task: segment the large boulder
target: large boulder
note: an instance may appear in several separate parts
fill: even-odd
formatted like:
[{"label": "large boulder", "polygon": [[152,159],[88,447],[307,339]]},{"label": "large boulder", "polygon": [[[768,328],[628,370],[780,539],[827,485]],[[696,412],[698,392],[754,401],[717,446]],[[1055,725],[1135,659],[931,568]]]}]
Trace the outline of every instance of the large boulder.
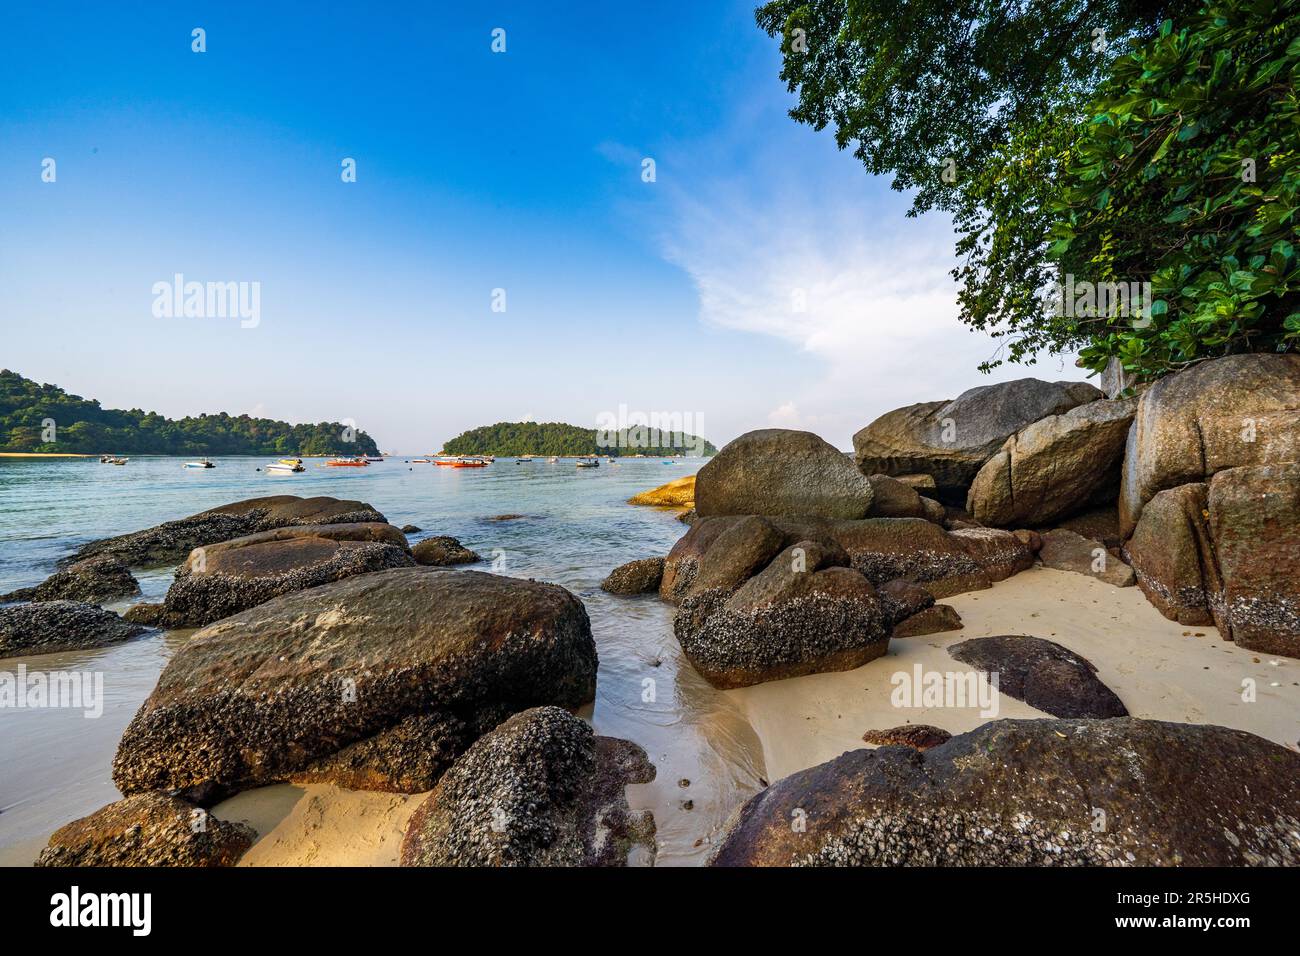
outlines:
[{"label": "large boulder", "polygon": [[1096,676],[1096,668],[1091,662],[1054,642],[1030,636],[992,636],[963,641],[948,648],[950,656],[981,671],[998,675],[998,691],[1054,716],[1066,718],[1111,718],[1129,716],[1121,700]]},{"label": "large boulder", "polygon": [[140,586],[126,565],[110,554],[77,561],[56,572],[39,585],[1,596],[0,601],[40,601],[67,600],[98,604],[134,595],[140,593]]},{"label": "large boulder", "polygon": [[666,559],[660,585],[660,595],[671,601],[679,601],[690,595],[713,590],[732,591],[762,569],[786,544],[786,535],[767,518],[751,516],[722,517],[697,521],[674,547]]},{"label": "large boulder", "polygon": [[1135,413],[1136,399],[1094,401],[1032,423],[1011,436],[977,473],[968,494],[967,509],[981,524],[996,526],[1041,526],[1108,500],[1113,502],[1119,488],[1121,468],[1129,427]]},{"label": "large boulder", "polygon": [[1215,605],[1221,631],[1242,647],[1266,653],[1300,657],[1300,464],[1233,468],[1217,472],[1209,485],[1208,506],[1210,528],[1222,591]]},{"label": "large boulder", "polygon": [[964,499],[966,490],[983,464],[1018,430],[1043,418],[1064,413],[1078,405],[1103,398],[1101,391],[1084,382],[1047,382],[1030,378],[969,389],[954,400],[924,403],[890,411],[854,435],[855,461],[864,474],[909,475],[918,473],[932,475],[939,493]]},{"label": "large boulder", "polygon": [[1157,493],[1145,506],[1125,552],[1132,563],[1141,589],[1164,616],[1188,625],[1216,624],[1223,637],[1249,649],[1300,658],[1300,580],[1295,573],[1300,559],[1300,464],[1232,467],[1218,471],[1208,483],[1191,483]]},{"label": "large boulder", "polygon": [[1229,356],[1202,363],[1185,371],[1162,378],[1145,391],[1139,401],[1126,452],[1120,501],[1121,533],[1126,540],[1133,533],[1145,506],[1158,492],[1185,484],[1207,482],[1215,473],[1231,467],[1300,462],[1300,354],[1255,353]]},{"label": "large boulder", "polygon": [[121,642],[146,632],[145,626],[126,622],[116,614],[92,604],[71,601],[55,600],[0,608],[0,658],[43,654],[61,651],[94,648]]},{"label": "large boulder", "polygon": [[323,525],[362,522],[387,522],[383,515],[364,502],[323,497],[303,498],[289,494],[255,498],[233,503],[140,531],[88,543],[62,562],[68,564],[96,555],[113,555],[129,566],[155,566],[181,562],[193,549],[268,530],[297,525]]},{"label": "large boulder", "polygon": [[[173,654],[155,689],[124,732],[113,765],[113,780],[124,794],[150,790],[179,791],[205,801],[307,772],[317,774],[335,758],[350,780],[400,792],[431,789],[446,762],[421,763],[440,742],[429,734],[448,727],[459,740],[471,740],[513,712],[546,703],[575,708],[594,699],[597,658],[588,618],[580,601],[562,587],[476,572],[414,567],[364,574],[281,597],[203,628]],[[369,768],[340,753],[364,740],[375,761]]]},{"label": "large boulder", "polygon": [[191,803],[163,793],[142,793],[127,797],[56,830],[34,865],[42,867],[143,867],[166,866],[202,867],[234,865],[256,839],[256,832],[246,824],[219,820]]},{"label": "large boulder", "polygon": [[654,860],[654,823],[649,811],[634,813],[627,807],[625,785],[652,781],[656,773],[642,749],[628,741],[596,736],[587,724],[558,707],[540,707],[517,714],[480,738],[457,760],[410,819],[400,852],[403,866],[618,866],[626,864],[632,851],[639,848],[644,863]]},{"label": "large boulder", "polygon": [[734,817],[711,861],[716,865],[987,866],[1092,865],[1185,866],[1300,865],[1300,754],[1245,732],[1225,728],[1122,718],[1107,720],[996,720],[923,752],[902,745],[858,750],[785,778],[753,797]]},{"label": "large boulder", "polygon": [[677,479],[645,492],[640,493],[628,499],[627,504],[638,505],[683,508],[692,508],[694,504],[696,476],[692,475]]},{"label": "large boulder", "polygon": [[414,565],[405,537],[396,527],[383,523],[353,523],[311,527],[285,527],[195,549],[179,568],[165,598],[164,625],[170,627],[198,627],[258,605],[280,595],[317,586],[359,574]]},{"label": "large boulder", "polygon": [[1205,626],[1214,624],[1212,605],[1222,590],[1213,544],[1206,518],[1208,514],[1208,486],[1203,483],[1191,483],[1159,492],[1146,504],[1136,528],[1124,551],[1134,570],[1137,584],[1151,603],[1166,617],[1188,626]]},{"label": "large boulder", "polygon": [[872,502],[872,486],[843,453],[812,433],[785,429],[766,429],[749,432],[730,442],[697,473],[695,488],[695,510],[700,517],[723,515],[754,515],[851,519],[866,517]]},{"label": "large boulder", "polygon": [[847,521],[723,516],[698,520],[667,555],[660,593],[666,599],[677,603],[691,594],[717,587],[734,588],[756,573],[782,549],[804,539],[843,549],[851,566],[876,586],[900,578],[920,584],[936,598],[983,588],[1033,565],[1033,551],[1008,531],[976,528],[950,532],[928,520],[913,518],[883,518]]},{"label": "large boulder", "polygon": [[888,616],[871,583],[862,574],[845,566],[849,558],[840,548],[801,540],[772,559],[766,568],[731,593],[716,589],[698,592],[684,601],[674,621],[675,633],[688,659],[708,682],[718,688],[733,688],[806,674],[855,668],[884,654],[895,619]]}]

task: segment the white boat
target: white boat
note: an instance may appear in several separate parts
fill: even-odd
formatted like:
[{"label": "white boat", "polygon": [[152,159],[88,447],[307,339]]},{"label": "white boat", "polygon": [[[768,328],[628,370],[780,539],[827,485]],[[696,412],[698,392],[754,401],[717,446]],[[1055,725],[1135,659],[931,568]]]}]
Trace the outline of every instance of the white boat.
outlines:
[{"label": "white boat", "polygon": [[267,473],[274,474],[291,474],[304,472],[305,468],[300,459],[281,459],[274,463],[267,465],[265,469]]},{"label": "white boat", "polygon": [[184,463],[183,467],[187,469],[209,469],[215,467],[215,463],[211,462],[208,458],[205,457],[198,460]]},{"label": "white boat", "polygon": [[581,468],[588,468],[599,467],[600,462],[599,458],[579,458],[576,462],[576,467]]}]

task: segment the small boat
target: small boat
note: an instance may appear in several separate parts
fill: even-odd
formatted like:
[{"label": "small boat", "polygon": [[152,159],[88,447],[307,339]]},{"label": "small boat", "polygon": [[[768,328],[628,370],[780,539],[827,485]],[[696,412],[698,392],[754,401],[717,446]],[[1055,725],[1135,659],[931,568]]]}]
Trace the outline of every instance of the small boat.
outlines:
[{"label": "small boat", "polygon": [[599,458],[579,458],[576,462],[576,467],[581,468],[590,468],[599,467],[600,462]]},{"label": "small boat", "polygon": [[204,457],[194,461],[184,463],[183,467],[187,469],[210,469],[216,467],[215,463],[211,462],[208,458]]},{"label": "small boat", "polygon": [[558,463],[559,459],[558,456],[552,456],[547,459],[548,463]]},{"label": "small boat", "polygon": [[516,459],[516,464],[521,464],[532,463],[533,459],[533,456],[524,456]]},{"label": "small boat", "polygon": [[488,463],[485,459],[472,456],[463,456],[451,459],[439,459],[433,463],[438,466],[461,468],[471,468],[486,467]]},{"label": "small boat", "polygon": [[125,457],[121,457],[109,455],[101,455],[99,459],[100,463],[104,463],[116,465],[125,465],[129,459]]},{"label": "small boat", "polygon": [[369,463],[376,463],[385,461],[383,457],[366,457],[365,460]]},{"label": "small boat", "polygon": [[426,458],[418,458],[413,460],[412,458],[411,463],[430,463],[430,459]]},{"label": "small boat", "polygon": [[304,466],[300,463],[295,464],[283,462],[276,462],[266,466],[265,471],[270,474],[285,474],[300,473],[306,470]]},{"label": "small boat", "polygon": [[325,462],[328,467],[368,467],[368,462],[363,458],[335,458]]}]

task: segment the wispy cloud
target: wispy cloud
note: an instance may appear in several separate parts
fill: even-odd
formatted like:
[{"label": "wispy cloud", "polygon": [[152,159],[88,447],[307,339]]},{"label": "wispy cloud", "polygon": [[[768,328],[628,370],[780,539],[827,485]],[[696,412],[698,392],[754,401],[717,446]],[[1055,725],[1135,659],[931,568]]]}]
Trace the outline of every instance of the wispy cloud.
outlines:
[{"label": "wispy cloud", "polygon": [[[667,182],[666,216],[661,229],[663,255],[688,273],[698,292],[701,321],[722,328],[774,337],[819,360],[823,373],[806,380],[787,379],[760,383],[753,426],[804,427],[847,449],[852,433],[882,412],[905,404],[952,397],[966,388],[1034,373],[1022,368],[1002,369],[992,377],[979,373],[976,366],[994,352],[997,343],[958,322],[951,224],[942,215],[906,219],[907,198],[889,190],[886,180],[869,178],[849,155],[828,152],[802,129],[759,146],[726,138],[703,147],[693,163],[674,163],[702,173],[696,178]],[[1055,377],[1080,378],[1070,366],[1061,374],[1054,360],[1038,373]],[[733,162],[715,162],[720,153]]]}]

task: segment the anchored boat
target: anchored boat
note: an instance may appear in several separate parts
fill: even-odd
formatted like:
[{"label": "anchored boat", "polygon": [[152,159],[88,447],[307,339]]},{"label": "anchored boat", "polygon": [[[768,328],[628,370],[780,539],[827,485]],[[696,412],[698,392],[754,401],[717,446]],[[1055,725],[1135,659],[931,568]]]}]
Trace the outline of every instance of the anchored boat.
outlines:
[{"label": "anchored boat", "polygon": [[184,463],[183,467],[187,469],[210,469],[216,467],[214,463],[205,457],[194,461]]}]

